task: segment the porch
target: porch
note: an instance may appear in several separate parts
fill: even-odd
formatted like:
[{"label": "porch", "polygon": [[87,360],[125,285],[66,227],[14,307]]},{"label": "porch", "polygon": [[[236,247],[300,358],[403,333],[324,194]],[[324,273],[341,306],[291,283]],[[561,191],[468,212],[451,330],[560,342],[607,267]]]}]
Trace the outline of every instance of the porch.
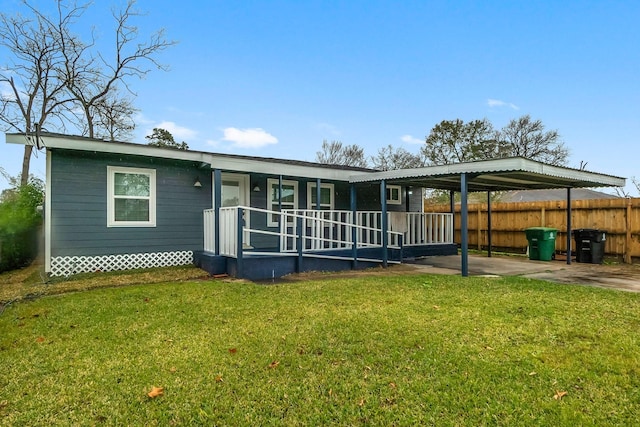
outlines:
[{"label": "porch", "polygon": [[[289,210],[275,211],[243,206],[220,208],[218,217],[213,209],[204,210],[204,251],[195,255],[195,264],[212,274],[226,274],[252,280],[272,279],[296,272],[313,271],[336,271],[384,266],[423,256],[457,254],[457,246],[453,241],[453,213],[439,213],[387,212],[385,216],[379,211],[315,210]],[[265,227],[260,225],[277,223],[278,227]]]}]

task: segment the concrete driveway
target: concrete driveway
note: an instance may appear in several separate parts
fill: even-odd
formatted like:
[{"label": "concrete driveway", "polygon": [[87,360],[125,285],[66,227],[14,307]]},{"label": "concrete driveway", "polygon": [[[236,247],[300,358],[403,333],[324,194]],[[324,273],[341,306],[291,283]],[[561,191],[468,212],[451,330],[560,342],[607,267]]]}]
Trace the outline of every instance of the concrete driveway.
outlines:
[{"label": "concrete driveway", "polygon": [[[623,264],[609,265],[586,264],[574,262],[570,265],[566,265],[566,260],[542,261],[534,261],[522,256],[494,256],[490,258],[482,255],[469,255],[469,276],[487,275],[506,276],[518,276],[562,283],[578,284],[618,289],[635,292],[640,292],[640,266]],[[439,256],[427,257],[416,260],[414,264],[416,268],[423,269],[425,273],[440,274],[460,274],[461,268],[461,258],[458,254],[451,256]]]}]

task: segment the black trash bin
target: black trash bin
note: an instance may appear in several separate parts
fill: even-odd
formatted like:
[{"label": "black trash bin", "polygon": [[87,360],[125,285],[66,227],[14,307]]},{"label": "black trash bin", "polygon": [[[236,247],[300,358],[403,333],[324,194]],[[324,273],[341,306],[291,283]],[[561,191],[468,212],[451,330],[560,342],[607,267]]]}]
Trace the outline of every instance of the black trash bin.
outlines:
[{"label": "black trash bin", "polygon": [[575,243],[576,262],[584,263],[601,264],[603,260],[606,235],[604,231],[596,229],[577,229],[573,231]]}]

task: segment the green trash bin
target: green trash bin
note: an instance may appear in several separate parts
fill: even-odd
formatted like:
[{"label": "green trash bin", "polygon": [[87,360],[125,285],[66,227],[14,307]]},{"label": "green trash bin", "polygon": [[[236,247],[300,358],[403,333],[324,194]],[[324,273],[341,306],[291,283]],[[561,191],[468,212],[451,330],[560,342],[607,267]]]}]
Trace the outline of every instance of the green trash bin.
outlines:
[{"label": "green trash bin", "polygon": [[537,260],[548,261],[552,260],[555,252],[555,241],[557,234],[557,229],[545,227],[532,227],[525,230],[526,236],[529,243],[529,260]]}]

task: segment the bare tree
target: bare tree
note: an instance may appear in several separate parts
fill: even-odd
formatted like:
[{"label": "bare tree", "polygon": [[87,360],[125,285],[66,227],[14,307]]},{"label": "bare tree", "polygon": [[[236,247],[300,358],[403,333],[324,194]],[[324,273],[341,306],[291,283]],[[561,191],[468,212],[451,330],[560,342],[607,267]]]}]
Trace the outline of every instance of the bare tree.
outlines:
[{"label": "bare tree", "polygon": [[[11,54],[11,62],[0,68],[0,82],[6,89],[0,100],[0,121],[4,123],[6,129],[24,133],[28,136],[36,135],[40,129],[53,122],[56,127],[63,129],[68,122],[69,110],[72,100],[66,91],[66,82],[54,71],[65,64],[60,40],[50,22],[37,13],[34,19],[29,19],[20,15],[10,16],[0,12],[0,46]],[[21,176],[21,184],[26,185],[28,181],[30,161],[34,146],[27,144],[24,152]],[[67,23],[76,17],[74,8],[67,16]],[[37,138],[31,141],[37,145]]]},{"label": "bare tree", "polygon": [[413,154],[401,147],[395,148],[391,145],[379,149],[377,156],[372,156],[371,160],[374,168],[381,170],[393,170],[409,168],[416,168],[424,166],[424,159],[418,154]]},{"label": "bare tree", "polygon": [[517,119],[511,120],[499,133],[498,138],[503,148],[502,157],[509,156],[517,156],[540,161],[554,165],[566,165],[569,152],[561,140],[557,130],[546,131],[543,123],[539,120],[532,120],[528,114]]},{"label": "bare tree", "polygon": [[[133,125],[132,116],[135,111],[130,100],[120,95],[119,89],[123,89],[134,95],[128,81],[134,77],[142,78],[153,68],[167,69],[155,60],[155,55],[176,43],[165,39],[163,30],[154,33],[147,42],[138,42],[138,29],[129,21],[143,14],[134,9],[135,0],[129,0],[124,10],[113,13],[115,21],[115,45],[112,58],[96,50],[93,34],[87,43],[71,31],[87,9],[90,3],[80,5],[64,0],[56,0],[57,15],[51,18],[27,0],[22,0],[32,17],[28,18],[19,15],[11,16],[0,12],[0,47],[8,53],[9,62],[0,69],[0,89],[2,94],[0,106],[0,121],[9,129],[24,133],[35,144],[39,143],[37,135],[40,130],[64,131],[69,127],[77,128],[90,137],[105,136],[112,139],[131,131]],[[33,145],[25,145],[21,177],[23,185],[27,182]]]},{"label": "bare tree", "polygon": [[[177,42],[166,40],[163,28],[150,36],[150,40],[143,43],[138,41],[139,35],[138,28],[132,24],[131,20],[144,14],[134,9],[135,0],[129,0],[124,10],[112,12],[116,25],[114,50],[110,59],[98,51],[97,56],[89,56],[85,53],[88,47],[93,46],[93,40],[89,46],[71,42],[64,45],[66,58],[64,74],[66,78],[68,90],[83,111],[83,122],[89,137],[95,137],[99,125],[105,122],[98,117],[120,117],[123,110],[130,110],[130,102],[118,99],[115,95],[120,84],[133,95],[135,95],[128,83],[129,78],[143,78],[152,70],[145,63],[158,69],[167,71],[167,67],[160,64],[154,56]],[[111,127],[119,122],[106,122]],[[62,30],[59,35],[64,42],[64,34]],[[106,111],[112,107],[116,111]]]},{"label": "bare tree", "polygon": [[325,139],[322,144],[321,151],[316,152],[316,160],[318,163],[338,165],[357,167],[368,167],[368,163],[364,153],[364,149],[356,144],[346,145],[339,141],[327,142]]},{"label": "bare tree", "polygon": [[138,111],[133,105],[131,100],[125,97],[121,97],[116,94],[110,94],[96,102],[96,117],[94,122],[96,126],[95,137],[105,139],[112,141],[121,140],[128,140],[132,135],[132,133],[135,128],[135,123],[133,119],[134,114]]}]

